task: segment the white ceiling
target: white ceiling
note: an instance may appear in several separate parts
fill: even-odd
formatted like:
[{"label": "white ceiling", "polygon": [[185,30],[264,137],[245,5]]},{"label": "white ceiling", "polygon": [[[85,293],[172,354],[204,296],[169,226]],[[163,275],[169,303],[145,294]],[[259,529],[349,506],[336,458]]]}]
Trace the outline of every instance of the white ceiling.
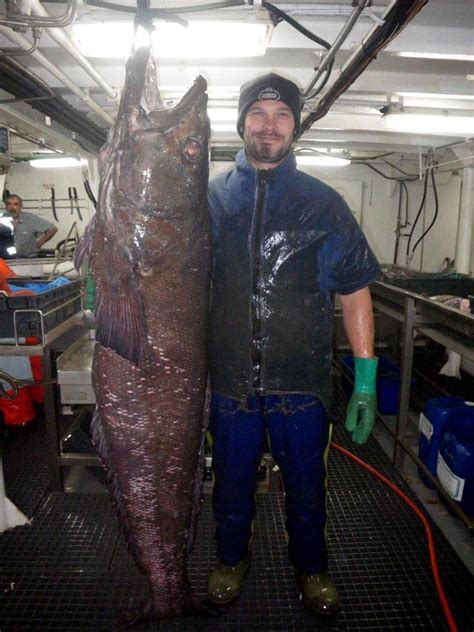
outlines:
[{"label": "white ceiling", "polygon": [[[474,55],[474,2],[470,0],[431,0],[335,103],[328,114],[315,123],[301,140],[318,148],[342,149],[354,155],[367,155],[371,152],[392,151],[410,154],[429,148],[462,141],[466,157],[473,154],[468,135],[445,135],[434,129],[428,134],[409,134],[388,131],[379,109],[390,103],[399,103],[412,111],[474,115],[474,61],[436,60],[400,57],[399,52],[433,53]],[[298,82],[302,88],[306,87],[323,50],[283,21],[275,27],[265,55],[251,58],[181,59],[158,59],[158,74],[165,98],[174,98],[184,91],[197,74],[203,74],[208,81],[212,107],[236,106],[238,85],[261,72],[276,71]],[[78,65],[77,61],[54,41],[47,29],[40,38],[39,54],[15,58],[99,126],[107,128],[116,113],[117,101],[109,95],[123,87],[124,59],[92,58],[88,60],[103,80],[102,87]],[[32,139],[42,139],[59,150],[78,152],[77,144],[71,141],[71,132],[53,123],[48,127],[44,115],[24,103],[0,104],[0,123],[11,125],[19,134],[13,136],[13,152],[20,157],[36,149]],[[323,2],[316,0],[273,3],[309,30],[332,44],[353,10],[350,0]],[[372,6],[364,11],[337,54],[328,87],[354,50],[392,3],[387,0],[374,0]],[[179,13],[187,21],[201,20],[251,21],[268,18],[267,12],[243,6],[196,13]],[[99,20],[110,21],[130,19],[130,14],[98,8],[80,3],[75,18],[82,23]],[[31,30],[16,36],[7,25],[0,27],[0,47],[4,49],[18,45],[19,39],[31,41]],[[214,132],[213,145],[231,148],[240,142],[236,132]],[[151,0],[152,8],[190,7],[192,0]],[[43,7],[51,15],[62,13],[66,4],[44,3]],[[67,77],[57,78],[38,61],[45,58]],[[219,99],[219,90],[230,88],[231,94]],[[0,99],[10,98],[8,93],[0,90]],[[122,4],[135,5],[131,1],[116,0]],[[70,35],[71,27],[58,29]]]}]

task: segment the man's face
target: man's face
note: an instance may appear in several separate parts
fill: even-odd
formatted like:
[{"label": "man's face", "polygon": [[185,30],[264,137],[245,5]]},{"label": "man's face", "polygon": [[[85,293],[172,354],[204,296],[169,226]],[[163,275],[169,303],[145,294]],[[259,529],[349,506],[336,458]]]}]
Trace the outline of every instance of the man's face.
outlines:
[{"label": "man's face", "polygon": [[245,119],[243,137],[249,161],[255,167],[259,169],[273,168],[280,164],[290,151],[293,142],[295,122],[291,109],[282,101],[257,101],[248,110]]},{"label": "man's face", "polygon": [[17,218],[19,217],[22,206],[21,200],[14,196],[8,198],[6,202],[6,210],[12,217]]}]

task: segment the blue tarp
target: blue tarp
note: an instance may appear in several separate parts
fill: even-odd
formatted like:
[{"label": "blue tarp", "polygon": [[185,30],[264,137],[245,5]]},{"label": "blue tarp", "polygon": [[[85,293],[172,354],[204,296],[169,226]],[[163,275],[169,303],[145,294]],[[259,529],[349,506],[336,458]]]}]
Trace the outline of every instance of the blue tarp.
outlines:
[{"label": "blue tarp", "polygon": [[56,288],[64,285],[70,283],[70,280],[63,276],[60,276],[52,281],[45,283],[36,283],[32,282],[30,283],[26,283],[21,286],[16,286],[13,284],[8,284],[13,293],[27,289],[31,291],[39,294]]}]

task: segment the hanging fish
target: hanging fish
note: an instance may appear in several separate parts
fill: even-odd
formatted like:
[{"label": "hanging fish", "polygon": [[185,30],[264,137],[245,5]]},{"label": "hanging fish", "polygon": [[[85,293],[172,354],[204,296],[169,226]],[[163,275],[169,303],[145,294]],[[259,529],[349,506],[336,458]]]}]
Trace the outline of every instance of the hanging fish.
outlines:
[{"label": "hanging fish", "polygon": [[207,198],[210,126],[206,111],[207,83],[200,75],[176,106],[165,108],[158,91],[155,66],[148,49],[138,49],[127,63],[125,84],[116,121],[99,156],[100,187],[97,213],[87,228],[77,250],[76,268],[87,255],[96,284],[96,342],[93,367],[93,381],[97,402],[93,423],[93,439],[106,470],[118,511],[119,520],[134,560],[150,581],[150,600],[137,620],[180,616],[201,608],[190,587],[186,565],[201,499],[205,399],[207,378],[206,337],[210,275],[211,232]]}]

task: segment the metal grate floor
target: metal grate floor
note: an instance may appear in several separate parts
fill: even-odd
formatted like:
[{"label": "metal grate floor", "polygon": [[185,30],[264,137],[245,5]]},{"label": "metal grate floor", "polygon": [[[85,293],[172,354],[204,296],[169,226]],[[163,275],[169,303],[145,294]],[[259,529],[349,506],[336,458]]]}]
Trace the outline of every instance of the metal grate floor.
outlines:
[{"label": "metal grate floor", "polygon": [[[284,531],[284,498],[278,491],[259,494],[252,563],[240,600],[218,619],[184,619],[136,626],[137,632],[168,631],[260,631],[285,632],[305,630],[441,631],[447,629],[432,580],[423,528],[417,518],[393,493],[347,458],[333,450],[330,459],[329,547],[331,572],[340,592],[342,603],[341,613],[329,621],[321,621],[304,610],[287,558]],[[4,469],[8,495],[32,520],[33,524],[0,534],[0,632],[44,631],[49,630],[65,632],[111,632],[120,629],[115,622],[119,610],[141,603],[145,590],[145,582],[127,554],[116,525],[112,508],[105,494],[62,494],[47,492],[44,433],[40,427],[7,439],[4,456]],[[474,628],[474,579],[439,530],[433,525],[442,580],[460,632],[471,632]],[[213,524],[209,494],[206,494],[195,547],[190,564],[190,579],[199,595],[204,596],[208,572],[214,564]],[[344,431],[336,427],[335,440],[351,449],[398,484],[414,500],[413,495],[373,438],[359,449],[350,443]]]}]

